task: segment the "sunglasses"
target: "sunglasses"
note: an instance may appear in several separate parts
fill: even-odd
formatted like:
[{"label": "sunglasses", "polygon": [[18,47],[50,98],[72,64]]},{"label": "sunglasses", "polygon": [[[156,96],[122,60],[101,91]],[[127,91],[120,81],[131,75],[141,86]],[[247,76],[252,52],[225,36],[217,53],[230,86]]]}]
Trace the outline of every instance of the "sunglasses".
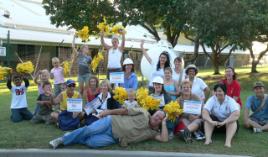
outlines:
[{"label": "sunglasses", "polygon": [[75,87],[77,85],[73,84],[69,84],[71,85],[67,85],[67,87]]}]

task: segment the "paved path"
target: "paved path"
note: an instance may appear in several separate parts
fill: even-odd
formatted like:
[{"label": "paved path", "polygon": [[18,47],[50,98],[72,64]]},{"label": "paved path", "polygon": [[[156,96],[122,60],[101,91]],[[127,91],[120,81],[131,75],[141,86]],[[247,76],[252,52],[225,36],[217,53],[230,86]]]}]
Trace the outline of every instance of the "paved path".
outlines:
[{"label": "paved path", "polygon": [[0,149],[0,157],[52,157],[56,157],[54,156],[61,157],[80,157],[84,156],[89,157],[137,157],[250,157],[248,156],[227,155],[205,154],[182,153],[172,152],[161,152],[139,151],[124,151],[102,150],[93,150],[89,149],[89,150],[67,149],[59,149],[55,150],[49,149]]}]

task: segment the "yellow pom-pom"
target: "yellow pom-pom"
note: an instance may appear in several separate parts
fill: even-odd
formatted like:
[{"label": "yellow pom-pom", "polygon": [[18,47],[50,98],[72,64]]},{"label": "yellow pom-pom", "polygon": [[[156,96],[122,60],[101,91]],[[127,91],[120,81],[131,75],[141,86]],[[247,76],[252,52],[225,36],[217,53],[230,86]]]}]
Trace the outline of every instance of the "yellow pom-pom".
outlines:
[{"label": "yellow pom-pom", "polygon": [[91,68],[93,72],[95,72],[99,64],[103,59],[104,61],[104,58],[102,52],[98,52],[98,53],[93,59],[91,63]]},{"label": "yellow pom-pom", "polygon": [[64,73],[65,76],[68,76],[70,71],[71,63],[70,61],[65,61],[61,64],[63,65]]},{"label": "yellow pom-pom", "polygon": [[85,26],[75,34],[79,35],[77,36],[82,39],[82,42],[85,42],[89,40],[89,27],[87,26]]},{"label": "yellow pom-pom", "polygon": [[4,80],[5,78],[8,74],[12,73],[12,68],[6,67],[5,67],[0,66],[0,80]]},{"label": "yellow pom-pom", "polygon": [[140,105],[141,106],[143,106],[143,102],[145,98],[149,95],[149,92],[147,88],[142,87],[138,89],[136,93],[136,97],[137,101]]},{"label": "yellow pom-pom", "polygon": [[106,22],[106,18],[104,16],[103,21],[104,22],[99,23],[97,26],[97,27],[100,31],[106,33],[104,34],[108,34],[110,30],[110,29]]},{"label": "yellow pom-pom", "polygon": [[164,113],[165,111],[168,115],[168,120],[174,121],[176,120],[176,116],[177,117],[183,113],[183,109],[180,108],[180,104],[176,101],[171,101],[171,102],[165,105],[164,108]]},{"label": "yellow pom-pom", "polygon": [[17,64],[16,69],[17,72],[21,73],[25,73],[30,74],[34,71],[34,67],[31,61],[25,61],[27,62]]},{"label": "yellow pom-pom", "polygon": [[122,105],[127,98],[127,92],[125,88],[121,87],[116,87],[113,92],[114,94],[113,98],[117,101]]},{"label": "yellow pom-pom", "polygon": [[121,25],[115,25],[113,26],[111,31],[113,32],[111,33],[118,34],[123,34],[121,33],[125,32],[125,28]]}]

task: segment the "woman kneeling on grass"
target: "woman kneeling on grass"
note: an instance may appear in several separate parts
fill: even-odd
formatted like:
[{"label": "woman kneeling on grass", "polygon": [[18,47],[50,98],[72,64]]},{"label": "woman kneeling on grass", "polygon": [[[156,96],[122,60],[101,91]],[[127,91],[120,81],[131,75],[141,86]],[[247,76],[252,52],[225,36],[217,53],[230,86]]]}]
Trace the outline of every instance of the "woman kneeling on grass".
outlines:
[{"label": "woman kneeling on grass", "polygon": [[216,129],[220,131],[225,131],[226,129],[226,135],[225,146],[227,147],[231,147],[231,142],[234,135],[237,131],[239,126],[238,121],[240,114],[240,107],[238,103],[232,98],[226,95],[226,89],[225,85],[221,84],[216,84],[214,88],[215,95],[209,98],[209,99],[206,103],[203,109],[202,114],[204,121],[204,127],[206,140],[205,143],[207,145],[211,143],[212,143],[211,137],[214,129],[216,126]]}]

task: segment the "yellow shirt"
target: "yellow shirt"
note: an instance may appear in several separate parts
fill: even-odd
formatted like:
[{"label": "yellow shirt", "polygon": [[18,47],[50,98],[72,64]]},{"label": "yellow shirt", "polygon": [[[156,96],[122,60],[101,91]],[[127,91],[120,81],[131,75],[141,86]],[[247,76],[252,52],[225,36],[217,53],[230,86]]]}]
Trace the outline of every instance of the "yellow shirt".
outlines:
[{"label": "yellow shirt", "polygon": [[[60,110],[63,111],[67,110],[67,100],[69,97],[68,98],[67,93],[65,90],[62,94],[62,101],[60,103]],[[80,96],[78,92],[74,91],[74,93],[73,97],[70,98],[80,98]]]}]

